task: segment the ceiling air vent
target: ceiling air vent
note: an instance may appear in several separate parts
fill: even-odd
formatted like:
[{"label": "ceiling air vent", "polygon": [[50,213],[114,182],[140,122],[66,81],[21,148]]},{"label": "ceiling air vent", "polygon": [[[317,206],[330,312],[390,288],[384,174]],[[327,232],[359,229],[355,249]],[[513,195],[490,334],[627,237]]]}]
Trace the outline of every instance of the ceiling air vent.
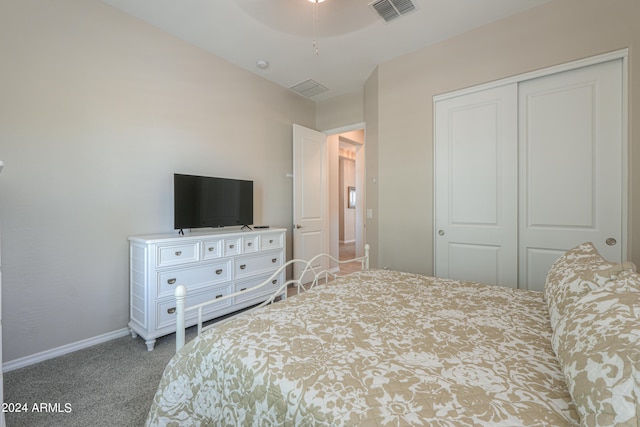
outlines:
[{"label": "ceiling air vent", "polygon": [[388,22],[400,16],[417,9],[411,0],[377,0],[369,4],[386,22]]},{"label": "ceiling air vent", "polygon": [[329,90],[328,88],[311,79],[307,80],[290,87],[290,89],[306,97],[311,97]]}]

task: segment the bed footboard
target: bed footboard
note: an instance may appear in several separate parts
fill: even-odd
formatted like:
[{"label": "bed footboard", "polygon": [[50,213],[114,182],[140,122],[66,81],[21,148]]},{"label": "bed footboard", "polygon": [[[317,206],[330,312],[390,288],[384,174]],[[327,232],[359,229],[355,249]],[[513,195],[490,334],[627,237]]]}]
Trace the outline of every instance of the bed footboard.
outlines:
[{"label": "bed footboard", "polygon": [[[203,309],[219,304],[224,301],[269,285],[273,279],[290,266],[299,263],[304,265],[301,271],[300,277],[286,281],[270,296],[263,302],[251,309],[256,309],[273,302],[277,296],[283,295],[286,299],[287,289],[292,284],[299,290],[308,290],[318,285],[321,280],[328,281],[329,276],[335,278],[336,274],[326,269],[318,270],[313,265],[319,259],[325,257],[336,263],[341,264],[357,261],[362,262],[362,270],[369,270],[369,256],[370,246],[366,244],[364,250],[364,256],[341,261],[328,254],[320,254],[307,261],[298,259],[290,260],[284,264],[262,283],[254,287],[240,291],[192,306],[186,307],[187,288],[183,285],[178,285],[175,291],[176,305],[176,353],[185,345],[186,313],[197,310],[197,330],[198,336],[205,330],[216,325],[203,326]],[[302,279],[309,272],[314,276],[310,282],[302,283]]]}]

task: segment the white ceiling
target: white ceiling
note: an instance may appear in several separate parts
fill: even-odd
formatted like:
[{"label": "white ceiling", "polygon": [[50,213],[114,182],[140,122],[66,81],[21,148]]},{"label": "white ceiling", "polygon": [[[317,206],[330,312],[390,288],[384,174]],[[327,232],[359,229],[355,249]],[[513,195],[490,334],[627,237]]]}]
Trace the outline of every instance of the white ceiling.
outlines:
[{"label": "white ceiling", "polygon": [[[317,20],[314,26],[314,5],[307,0],[101,0],[106,3],[250,71],[287,88],[311,79],[330,89],[309,99],[320,100],[362,90],[365,82],[377,65],[427,45],[435,43],[497,20],[545,3],[551,0],[412,0],[417,9],[387,23],[369,6],[370,0],[327,0],[317,5]],[[269,68],[262,70],[256,66],[258,60],[268,60]],[[318,55],[312,44],[317,39]]]}]

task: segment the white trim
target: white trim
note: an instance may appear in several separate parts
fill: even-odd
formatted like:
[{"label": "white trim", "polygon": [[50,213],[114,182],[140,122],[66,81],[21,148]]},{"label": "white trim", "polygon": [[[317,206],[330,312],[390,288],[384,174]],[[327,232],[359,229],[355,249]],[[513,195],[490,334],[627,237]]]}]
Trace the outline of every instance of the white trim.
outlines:
[{"label": "white trim", "polygon": [[357,130],[364,129],[366,133],[366,123],[364,122],[360,122],[353,124],[344,126],[323,131],[322,132],[328,135],[332,135],[344,133]]},{"label": "white trim", "polygon": [[524,81],[579,68],[622,58],[625,64],[628,56],[628,48],[619,50],[615,51],[557,65],[495,81],[482,84],[438,95],[433,96],[433,102],[447,99],[480,91],[514,83],[519,83]]},{"label": "white trim", "polygon": [[5,373],[13,370],[25,367],[47,360],[77,351],[119,338],[130,335],[129,327],[118,330],[101,335],[79,341],[49,350],[9,361],[2,364],[2,368]]},{"label": "white trim", "polygon": [[629,193],[630,187],[629,165],[630,157],[628,134],[629,120],[628,122],[629,106],[629,102],[628,53],[628,49],[624,49],[624,55],[621,56],[622,64],[622,157],[621,161],[622,181],[622,236],[624,240],[624,244],[622,247],[622,260],[628,260],[628,249],[631,245],[632,236],[628,233],[628,218],[629,200],[631,196]]}]

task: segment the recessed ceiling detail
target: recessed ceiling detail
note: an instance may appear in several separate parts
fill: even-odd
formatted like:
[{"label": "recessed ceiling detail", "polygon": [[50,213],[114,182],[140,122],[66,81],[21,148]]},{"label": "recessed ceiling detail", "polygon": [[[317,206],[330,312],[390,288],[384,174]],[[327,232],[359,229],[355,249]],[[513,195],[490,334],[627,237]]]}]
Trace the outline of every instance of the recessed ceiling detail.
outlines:
[{"label": "recessed ceiling detail", "polygon": [[307,79],[307,80],[290,87],[290,89],[306,97],[311,97],[330,90],[328,88],[311,79]]},{"label": "recessed ceiling detail", "polygon": [[[303,0],[233,0],[243,12],[257,21],[274,30],[302,37],[311,37],[313,32],[313,12],[314,2]],[[379,21],[375,13],[368,7],[367,0],[328,0],[315,4],[317,8],[317,37],[324,37],[337,36],[355,32]]]},{"label": "recessed ceiling detail", "polygon": [[386,22],[388,22],[405,14],[415,10],[416,8],[411,0],[377,0],[369,4]]}]

